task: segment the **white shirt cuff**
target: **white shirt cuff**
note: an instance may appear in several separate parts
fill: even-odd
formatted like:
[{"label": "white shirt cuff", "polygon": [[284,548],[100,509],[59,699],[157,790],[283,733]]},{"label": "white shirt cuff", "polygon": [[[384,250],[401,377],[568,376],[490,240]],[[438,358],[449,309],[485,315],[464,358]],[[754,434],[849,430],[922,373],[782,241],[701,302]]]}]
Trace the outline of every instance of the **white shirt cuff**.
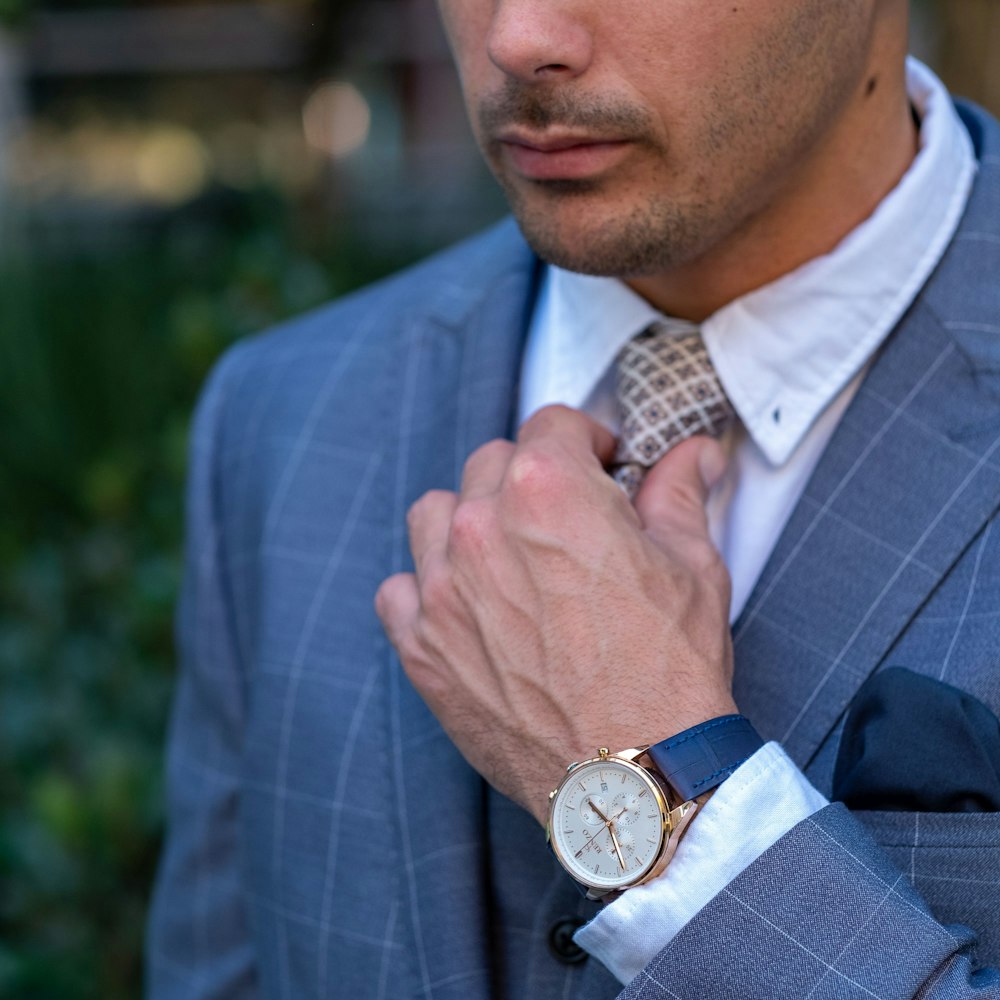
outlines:
[{"label": "white shirt cuff", "polygon": [[631,889],[603,909],[599,915],[575,933],[575,942],[603,964],[625,985],[632,980],[714,896],[792,828],[828,804],[828,800],[815,789],[777,743],[771,742],[760,749],[722,784],[691,823],[665,873],[650,882]]}]

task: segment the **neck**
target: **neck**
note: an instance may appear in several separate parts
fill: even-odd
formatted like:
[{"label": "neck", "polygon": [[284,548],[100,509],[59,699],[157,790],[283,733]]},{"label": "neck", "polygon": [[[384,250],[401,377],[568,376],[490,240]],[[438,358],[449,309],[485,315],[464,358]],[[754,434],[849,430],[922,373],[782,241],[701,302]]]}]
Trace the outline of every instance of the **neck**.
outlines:
[{"label": "neck", "polygon": [[905,87],[904,52],[895,52],[880,61],[874,52],[868,70],[847,107],[817,145],[801,162],[776,196],[724,240],[701,257],[671,271],[627,280],[633,289],[666,314],[699,322],[736,298],[773,281],[814,258],[829,252],[850,232],[867,218],[907,171],[918,151],[918,137]]}]

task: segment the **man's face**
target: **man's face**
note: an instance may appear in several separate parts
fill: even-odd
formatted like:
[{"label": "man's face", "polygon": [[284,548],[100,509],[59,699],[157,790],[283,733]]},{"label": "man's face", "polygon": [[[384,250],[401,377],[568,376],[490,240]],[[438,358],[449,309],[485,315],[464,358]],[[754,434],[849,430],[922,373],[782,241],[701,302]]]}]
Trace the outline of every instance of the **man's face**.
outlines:
[{"label": "man's face", "polygon": [[439,0],[477,139],[526,236],[540,256],[563,267],[588,273],[639,277],[678,268],[713,250],[793,191],[807,164],[820,157],[863,85],[877,0],[483,0]]}]

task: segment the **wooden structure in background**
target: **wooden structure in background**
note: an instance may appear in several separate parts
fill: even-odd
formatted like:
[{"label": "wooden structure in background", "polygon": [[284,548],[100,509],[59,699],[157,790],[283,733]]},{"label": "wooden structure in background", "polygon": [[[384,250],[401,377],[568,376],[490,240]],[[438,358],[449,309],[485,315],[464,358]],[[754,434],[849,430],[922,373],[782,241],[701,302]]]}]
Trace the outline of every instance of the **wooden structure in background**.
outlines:
[{"label": "wooden structure in background", "polygon": [[936,37],[936,67],[953,92],[981,103],[995,114],[1000,116],[1000,2],[996,0],[936,0],[933,14]]},{"label": "wooden structure in background", "polygon": [[307,9],[297,4],[238,2],[152,7],[93,9],[40,12],[34,17],[27,40],[26,64],[31,75],[60,77],[123,74],[189,73],[248,70],[288,70],[302,65]]}]

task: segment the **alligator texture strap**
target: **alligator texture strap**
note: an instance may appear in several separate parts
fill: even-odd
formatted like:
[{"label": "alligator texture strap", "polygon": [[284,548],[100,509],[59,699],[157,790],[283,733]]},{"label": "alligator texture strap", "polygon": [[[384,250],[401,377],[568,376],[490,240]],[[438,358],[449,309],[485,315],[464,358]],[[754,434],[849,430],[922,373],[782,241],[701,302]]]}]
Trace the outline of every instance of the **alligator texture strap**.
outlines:
[{"label": "alligator texture strap", "polygon": [[764,742],[746,718],[740,715],[730,715],[707,721],[650,747],[647,753],[660,772],[683,801],[691,800],[719,785],[762,746]]}]

